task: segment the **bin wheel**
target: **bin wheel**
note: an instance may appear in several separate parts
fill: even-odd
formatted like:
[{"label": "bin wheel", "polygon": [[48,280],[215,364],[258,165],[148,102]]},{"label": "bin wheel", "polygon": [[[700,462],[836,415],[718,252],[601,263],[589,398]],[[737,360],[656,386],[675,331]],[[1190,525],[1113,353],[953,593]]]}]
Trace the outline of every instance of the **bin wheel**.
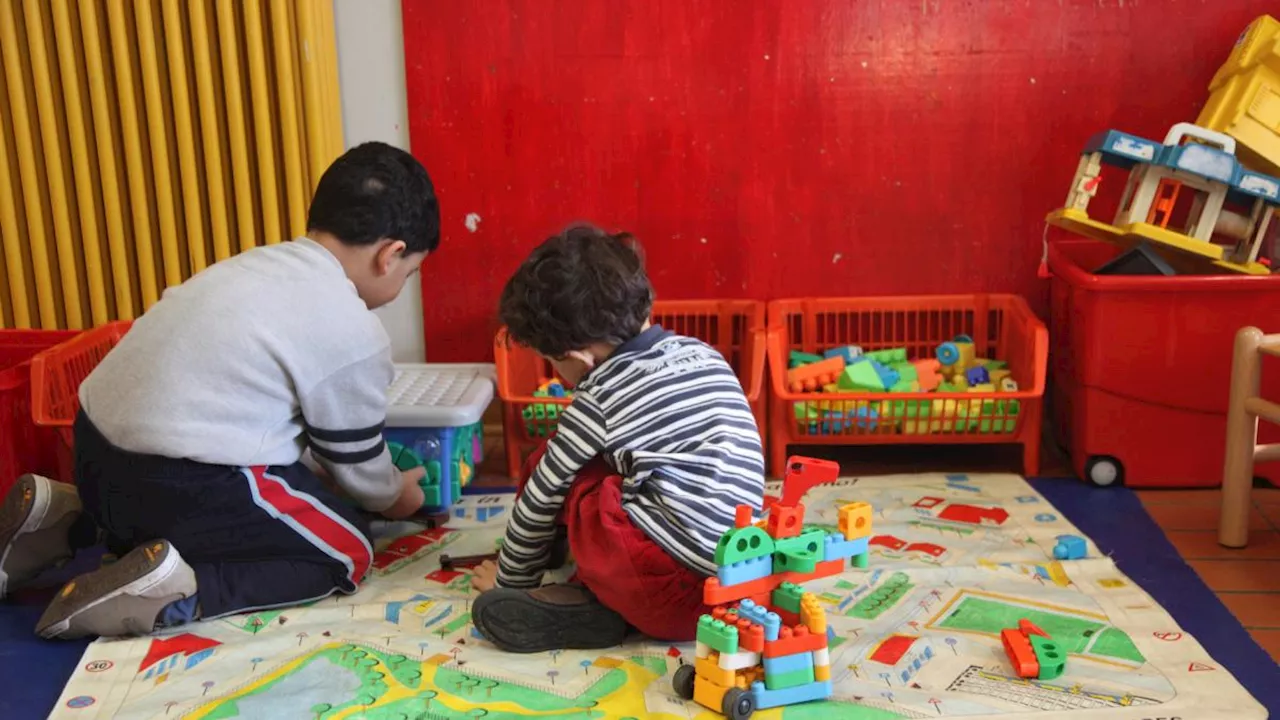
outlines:
[{"label": "bin wheel", "polygon": [[750,691],[739,688],[735,688],[727,691],[724,696],[722,704],[722,714],[730,720],[748,720],[752,715],[755,709],[754,698]]},{"label": "bin wheel", "polygon": [[1099,487],[1105,487],[1113,485],[1122,485],[1124,480],[1124,472],[1123,465],[1116,458],[1109,456],[1090,456],[1085,463],[1084,474],[1087,480]]},{"label": "bin wheel", "polygon": [[674,690],[678,696],[686,700],[691,700],[694,696],[694,688],[696,671],[693,665],[683,665],[678,668],[674,674],[672,683]]}]

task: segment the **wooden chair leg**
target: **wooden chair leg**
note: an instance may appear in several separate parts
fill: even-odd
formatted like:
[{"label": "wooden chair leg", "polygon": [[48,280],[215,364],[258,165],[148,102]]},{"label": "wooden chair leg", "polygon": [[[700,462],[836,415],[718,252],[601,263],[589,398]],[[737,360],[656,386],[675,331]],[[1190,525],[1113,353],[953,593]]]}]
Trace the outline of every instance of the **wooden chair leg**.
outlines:
[{"label": "wooden chair leg", "polygon": [[1248,526],[1258,419],[1245,408],[1247,399],[1259,396],[1261,365],[1258,350],[1264,336],[1258,328],[1246,327],[1237,333],[1235,342],[1228,409],[1224,464],[1222,505],[1219,529],[1219,544],[1229,547],[1244,547],[1248,540]]}]

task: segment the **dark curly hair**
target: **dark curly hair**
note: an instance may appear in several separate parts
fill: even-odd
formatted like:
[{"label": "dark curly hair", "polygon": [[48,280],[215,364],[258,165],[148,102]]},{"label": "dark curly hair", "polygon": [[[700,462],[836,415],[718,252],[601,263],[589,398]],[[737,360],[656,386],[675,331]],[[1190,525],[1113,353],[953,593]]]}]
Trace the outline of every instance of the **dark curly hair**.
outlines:
[{"label": "dark curly hair", "polygon": [[651,311],[653,291],[634,240],[628,233],[611,234],[590,225],[576,225],[545,241],[531,253],[506,284],[499,303],[499,318],[506,326],[510,340],[552,358],[562,358],[570,351],[583,349],[595,343],[621,344],[639,334]]},{"label": "dark curly hair", "polygon": [[329,232],[347,245],[368,245],[384,238],[403,241],[407,247],[407,253],[434,252],[440,243],[440,211],[433,184],[425,168],[408,152],[380,142],[366,142],[350,149],[334,161],[320,178],[308,214],[308,229]]}]

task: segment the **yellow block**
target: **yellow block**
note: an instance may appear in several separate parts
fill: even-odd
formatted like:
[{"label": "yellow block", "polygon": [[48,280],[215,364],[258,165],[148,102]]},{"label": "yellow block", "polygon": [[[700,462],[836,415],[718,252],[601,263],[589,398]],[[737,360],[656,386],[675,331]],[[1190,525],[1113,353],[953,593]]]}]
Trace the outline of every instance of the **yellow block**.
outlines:
[{"label": "yellow block", "polygon": [[1209,85],[1210,95],[1196,121],[1197,125],[1228,134],[1237,140],[1237,154],[1240,160],[1252,169],[1274,176],[1280,175],[1280,21],[1265,15],[1253,21],[1239,38],[1228,59],[1218,70]]},{"label": "yellow block", "polygon": [[814,677],[816,682],[827,681],[831,679],[830,670],[830,665],[826,665],[822,666],[814,666]]},{"label": "yellow block", "polygon": [[694,689],[694,701],[700,705],[719,712],[722,707],[723,699],[728,687],[718,685],[700,676],[695,678]]},{"label": "yellow block", "polygon": [[968,392],[995,392],[995,385],[991,383],[981,383],[979,384],[973,385],[968,388]]},{"label": "yellow block", "polygon": [[1003,378],[1011,376],[1011,371],[1006,368],[1002,369],[998,369],[989,371],[990,382],[994,385],[998,386]]},{"label": "yellow block", "polygon": [[808,628],[809,632],[816,635],[827,635],[827,624],[825,611],[815,595],[811,593],[803,593],[801,600],[800,615],[801,623]]},{"label": "yellow block", "polygon": [[719,667],[719,653],[712,651],[707,658],[696,658],[695,670],[698,677],[704,679],[721,686],[730,687],[734,685],[735,680],[734,671],[724,669]]},{"label": "yellow block", "polygon": [[873,510],[869,503],[863,502],[854,502],[841,506],[838,511],[838,529],[844,536],[846,540],[856,539],[869,536],[871,532]]}]

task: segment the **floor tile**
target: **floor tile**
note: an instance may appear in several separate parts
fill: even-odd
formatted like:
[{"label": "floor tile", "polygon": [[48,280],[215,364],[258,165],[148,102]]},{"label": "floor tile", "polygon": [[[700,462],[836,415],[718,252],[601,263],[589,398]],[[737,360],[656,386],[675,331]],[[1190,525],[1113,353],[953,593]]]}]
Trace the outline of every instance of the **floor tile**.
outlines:
[{"label": "floor tile", "polygon": [[[1155,504],[1146,506],[1147,512],[1164,531],[1191,530],[1217,530],[1220,519],[1220,502],[1211,501],[1207,495],[1205,501],[1194,504]],[[1263,530],[1274,529],[1260,509],[1255,507],[1250,509],[1249,530]]]},{"label": "floor tile", "polygon": [[1251,636],[1263,649],[1267,651],[1276,662],[1280,663],[1280,630],[1273,629],[1269,630],[1256,629],[1249,632]]},{"label": "floor tile", "polygon": [[1280,529],[1280,504],[1260,504],[1256,506],[1259,510],[1276,529]]},{"label": "floor tile", "polygon": [[1272,488],[1257,488],[1252,491],[1251,498],[1257,503],[1261,505],[1280,505],[1280,489]]},{"label": "floor tile", "polygon": [[1280,617],[1276,612],[1277,605],[1280,601],[1280,594],[1270,593],[1225,593],[1218,596],[1244,627],[1251,629],[1258,628],[1280,630]]},{"label": "floor tile", "polygon": [[1214,592],[1234,592],[1247,591],[1280,592],[1280,561],[1252,560],[1193,560],[1188,562]]},{"label": "floor tile", "polygon": [[1245,548],[1235,549],[1222,547],[1217,543],[1217,531],[1167,531],[1166,534],[1185,560],[1202,559],[1226,559],[1241,560],[1280,559],[1280,532],[1269,530],[1250,532],[1249,543]]},{"label": "floor tile", "polygon": [[1164,505],[1172,504],[1177,505],[1187,505],[1207,503],[1219,504],[1221,497],[1221,489],[1174,489],[1172,490],[1136,490],[1135,492],[1145,506]]}]

